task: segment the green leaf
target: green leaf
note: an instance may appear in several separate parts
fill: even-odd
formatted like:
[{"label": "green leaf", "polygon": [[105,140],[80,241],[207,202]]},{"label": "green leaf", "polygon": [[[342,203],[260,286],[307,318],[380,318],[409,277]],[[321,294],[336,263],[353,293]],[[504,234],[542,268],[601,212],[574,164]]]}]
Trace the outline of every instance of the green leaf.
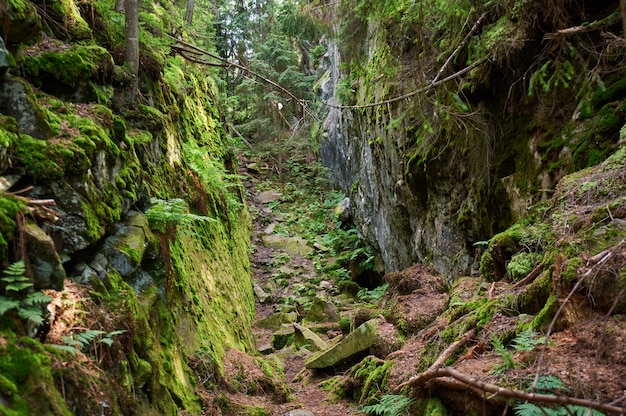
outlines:
[{"label": "green leaf", "polygon": [[25,305],[32,306],[38,304],[47,304],[51,302],[52,298],[44,293],[39,291],[29,294],[23,302]]},{"label": "green leaf", "polygon": [[90,330],[80,333],[74,334],[74,338],[83,345],[87,345],[94,340],[100,336],[104,334],[106,334],[106,332],[101,330]]},{"label": "green leaf", "polygon": [[65,351],[75,355],[76,353],[80,352],[80,350],[74,347],[69,345],[51,344],[50,345],[50,346],[56,349],[61,351]]},{"label": "green leaf", "polygon": [[18,308],[18,315],[23,319],[31,322],[37,325],[41,325],[44,320],[43,316],[43,312],[41,309],[29,308]]},{"label": "green leaf", "polygon": [[19,292],[23,290],[33,286],[33,283],[29,282],[17,282],[9,284],[5,287],[6,292],[7,291],[14,291]]},{"label": "green leaf", "polygon": [[4,315],[4,314],[10,310],[18,308],[20,306],[20,302],[17,300],[11,299],[0,295],[0,316]]},{"label": "green leaf", "polygon": [[415,400],[402,395],[383,395],[380,399],[379,403],[377,404],[365,406],[361,409],[364,413],[382,416],[399,416],[405,413],[405,412],[414,401]]}]

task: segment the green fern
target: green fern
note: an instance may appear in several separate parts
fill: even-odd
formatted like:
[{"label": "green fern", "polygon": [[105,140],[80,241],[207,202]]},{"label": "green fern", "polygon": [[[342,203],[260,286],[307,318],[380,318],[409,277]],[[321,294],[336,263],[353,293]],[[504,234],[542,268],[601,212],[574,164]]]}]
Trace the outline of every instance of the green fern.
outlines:
[{"label": "green fern", "polygon": [[529,328],[521,332],[520,332],[512,342],[513,348],[517,351],[531,351],[537,347],[545,343],[545,337],[539,337],[539,334],[531,328]]},{"label": "green fern", "polygon": [[555,376],[542,376],[538,378],[536,386],[536,391],[543,392],[553,392],[557,391],[561,392],[565,392],[569,390],[568,386],[561,380]]},{"label": "green fern", "polygon": [[152,198],[151,201],[152,206],[146,211],[146,216],[152,229],[164,233],[169,226],[184,225],[190,225],[196,222],[206,222],[217,221],[213,218],[190,213],[187,204],[184,200],[177,198],[169,200],[163,200],[156,198]]},{"label": "green fern", "polygon": [[380,398],[379,403],[373,405],[363,406],[361,410],[365,413],[370,415],[387,416],[402,416],[414,402],[414,400],[402,395],[385,395]]},{"label": "green fern", "polygon": [[91,345],[99,343],[105,344],[110,347],[113,345],[114,337],[126,332],[126,330],[117,330],[107,333],[106,331],[98,330],[88,330],[86,331],[72,334],[68,336],[62,336],[63,345],[53,344],[53,347],[57,348],[57,349],[70,352],[74,354],[80,351],[83,351]]},{"label": "green fern", "polygon": [[4,276],[1,279],[4,284],[4,288],[5,296],[0,295],[0,317],[14,309],[18,317],[25,321],[36,325],[40,325],[44,323],[45,309],[41,307],[47,304],[52,300],[49,296],[39,291],[31,292],[34,285],[29,278],[25,276],[25,265],[23,261],[19,261],[12,264],[3,272]]},{"label": "green fern", "polygon": [[552,408],[537,405],[533,403],[521,403],[514,406],[515,416],[604,416],[605,414],[596,410],[588,408],[582,406],[572,405],[563,406]]}]

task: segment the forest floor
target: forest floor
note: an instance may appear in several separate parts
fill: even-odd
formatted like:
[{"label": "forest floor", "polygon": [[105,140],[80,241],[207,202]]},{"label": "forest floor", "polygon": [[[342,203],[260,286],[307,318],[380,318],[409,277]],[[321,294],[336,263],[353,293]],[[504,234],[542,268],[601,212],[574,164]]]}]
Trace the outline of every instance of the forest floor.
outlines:
[{"label": "forest floor", "polygon": [[[518,285],[505,281],[489,283],[477,278],[465,278],[444,289],[437,287],[440,276],[423,266],[416,266],[398,273],[386,275],[378,284],[389,283],[389,290],[376,297],[364,296],[376,292],[375,287],[348,296],[336,284],[351,279],[349,270],[333,267],[347,249],[363,251],[362,247],[352,244],[356,231],[340,231],[333,209],[343,196],[315,183],[320,182],[323,173],[305,160],[289,165],[289,171],[276,169],[288,162],[272,164],[266,155],[243,158],[240,163],[253,221],[250,258],[252,276],[255,287],[256,323],[253,328],[257,347],[265,361],[278,363],[284,375],[267,380],[257,358],[232,350],[225,358],[225,379],[256,380],[255,388],[242,389],[231,383],[224,393],[230,405],[228,414],[292,416],[341,416],[364,415],[361,406],[330,394],[328,386],[336,383],[337,375],[346,380],[350,369],[322,372],[305,369],[305,361],[312,352],[289,343],[283,348],[271,348],[277,329],[264,329],[257,323],[278,312],[295,313],[300,321],[312,299],[318,297],[332,299],[342,318],[353,317],[362,310],[386,311],[386,318],[392,318],[389,308],[393,303],[408,327],[404,341],[378,357],[393,363],[384,388],[376,394],[387,394],[427,368],[452,340],[457,339],[483,310],[495,307],[495,312],[465,344],[444,361],[453,369],[480,382],[520,391],[528,389],[533,379],[552,384],[558,394],[622,406],[626,401],[626,317],[597,311],[591,294],[568,292],[555,294],[563,310],[552,329],[549,341],[545,344],[539,332],[529,332],[531,338],[523,339],[515,329],[533,316],[520,312],[518,302],[527,293],[533,293],[533,284]],[[429,389],[413,389],[414,403],[410,414],[426,414],[420,403],[429,401],[435,388],[437,399],[458,414],[511,415],[516,414],[586,414],[589,408],[577,406],[536,406],[523,398],[503,400],[494,395],[486,397],[479,384],[472,386],[444,377],[431,381]],[[263,238],[270,235],[306,240],[310,252],[300,253],[270,246]],[[335,323],[308,324],[327,343],[332,344],[343,336],[339,325]],[[610,269],[626,269],[626,242],[622,241],[606,250],[616,262]],[[568,210],[575,210],[579,221],[591,220],[592,210],[566,198],[567,193],[562,197]],[[411,323],[422,320],[427,315],[429,322],[411,331]],[[626,209],[612,212],[611,219],[626,218]],[[537,280],[550,278],[548,267]],[[451,329],[459,334],[446,341]],[[598,276],[592,262],[586,266]]]}]

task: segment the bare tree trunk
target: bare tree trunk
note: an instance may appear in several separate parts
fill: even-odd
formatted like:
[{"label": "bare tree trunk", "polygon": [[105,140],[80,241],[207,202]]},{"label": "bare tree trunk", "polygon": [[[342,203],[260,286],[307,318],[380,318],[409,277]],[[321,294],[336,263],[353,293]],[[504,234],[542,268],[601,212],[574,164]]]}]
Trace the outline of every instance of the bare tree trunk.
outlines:
[{"label": "bare tree trunk", "polygon": [[188,25],[192,24],[193,15],[195,4],[195,0],[188,0],[187,5],[185,20]]},{"label": "bare tree trunk", "polygon": [[138,0],[124,0],[125,10],[125,62],[130,67],[132,79],[132,82],[130,94],[130,100],[132,105],[136,104],[136,99],[138,87],[139,52],[138,27]]}]

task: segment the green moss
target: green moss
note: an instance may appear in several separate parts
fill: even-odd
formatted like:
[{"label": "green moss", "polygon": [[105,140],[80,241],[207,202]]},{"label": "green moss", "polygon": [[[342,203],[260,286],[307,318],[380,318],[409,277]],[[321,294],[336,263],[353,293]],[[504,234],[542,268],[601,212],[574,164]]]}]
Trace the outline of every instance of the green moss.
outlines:
[{"label": "green moss", "polygon": [[[355,403],[362,404],[371,404],[381,397],[386,390],[386,385],[393,363],[390,361],[385,361],[373,356],[367,356],[360,363],[352,367],[349,373],[339,381],[332,383],[332,394],[338,397],[350,397]],[[325,388],[331,388],[328,384]]]},{"label": "green moss", "polygon": [[34,80],[36,85],[41,87],[46,80],[55,80],[71,88],[77,88],[80,82],[95,78],[101,73],[112,70],[113,64],[112,58],[108,51],[102,47],[95,45],[76,45],[69,49],[47,52],[37,55],[25,57],[23,65],[25,73]]},{"label": "green moss", "polygon": [[12,416],[33,414],[67,416],[72,414],[68,408],[60,392],[56,389],[50,366],[50,357],[41,344],[29,337],[17,337],[11,332],[1,332],[0,337],[4,342],[0,349],[0,392],[5,400],[9,401],[9,408],[1,407],[0,412],[5,415]]}]

